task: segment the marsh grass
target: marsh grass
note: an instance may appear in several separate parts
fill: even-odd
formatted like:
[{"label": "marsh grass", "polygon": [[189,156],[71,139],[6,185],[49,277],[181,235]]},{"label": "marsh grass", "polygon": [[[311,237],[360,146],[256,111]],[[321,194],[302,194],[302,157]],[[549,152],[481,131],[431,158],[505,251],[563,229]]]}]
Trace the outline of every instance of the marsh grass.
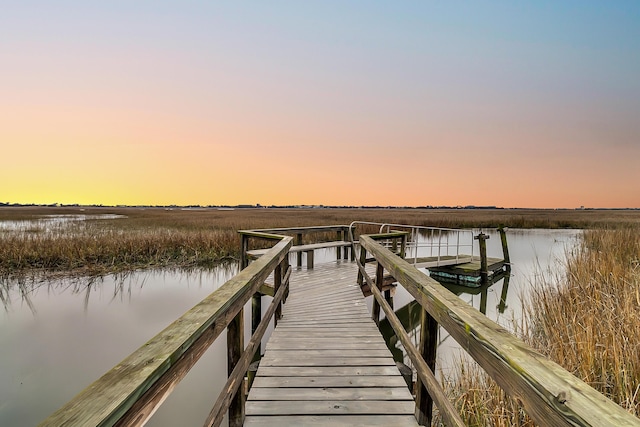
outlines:
[{"label": "marsh grass", "polygon": [[[640,301],[640,228],[586,230],[580,245],[568,255],[565,274],[539,275],[524,303],[524,323],[518,327],[521,337],[534,348],[636,416],[640,414]],[[500,389],[477,365],[467,362],[459,362],[457,373],[446,379],[447,390],[470,426],[530,426],[534,425],[521,408]]]},{"label": "marsh grass", "polygon": [[[48,215],[100,215],[109,214],[124,215],[125,218],[78,221],[46,232],[36,226],[23,233],[13,233],[0,230],[0,276],[18,275],[36,271],[75,274],[98,274],[152,267],[176,267],[211,266],[221,261],[238,259],[240,242],[237,230],[246,229],[346,224],[356,220],[444,227],[494,227],[500,224],[512,227],[543,228],[571,227],[576,228],[592,227],[607,222],[622,225],[640,223],[640,211],[511,210],[507,209],[483,210],[357,209],[237,209],[231,211],[212,209],[30,207],[0,207],[0,220],[33,220]],[[316,236],[322,239],[335,239],[334,235]]]}]

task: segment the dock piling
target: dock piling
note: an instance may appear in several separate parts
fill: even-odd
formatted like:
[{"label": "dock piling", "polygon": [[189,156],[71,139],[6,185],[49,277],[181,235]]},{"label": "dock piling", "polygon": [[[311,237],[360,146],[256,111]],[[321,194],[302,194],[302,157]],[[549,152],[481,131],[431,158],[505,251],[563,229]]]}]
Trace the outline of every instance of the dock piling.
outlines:
[{"label": "dock piling", "polygon": [[486,240],[490,238],[490,236],[485,234],[481,232],[481,233],[473,238],[479,241],[480,258],[481,268],[480,274],[483,284],[486,284],[488,281],[488,273],[489,275],[488,268],[486,246]]}]

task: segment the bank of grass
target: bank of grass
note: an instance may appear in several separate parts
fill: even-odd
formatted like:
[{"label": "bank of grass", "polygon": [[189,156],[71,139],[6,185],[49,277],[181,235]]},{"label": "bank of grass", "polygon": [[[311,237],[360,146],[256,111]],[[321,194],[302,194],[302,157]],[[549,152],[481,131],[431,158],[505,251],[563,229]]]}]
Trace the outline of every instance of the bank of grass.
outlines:
[{"label": "bank of grass", "polygon": [[[580,245],[568,257],[565,274],[552,277],[539,278],[525,304],[525,324],[521,331],[524,340],[537,350],[569,371],[636,416],[640,416],[640,319],[640,227],[622,229],[586,231]],[[534,426],[521,408],[502,391],[477,365],[461,362],[458,367],[458,372],[448,379],[448,390],[469,426]]]},{"label": "bank of grass", "polygon": [[244,229],[345,224],[357,220],[455,228],[462,227],[495,227],[501,224],[514,228],[590,228],[612,223],[621,227],[640,223],[640,211],[561,210],[489,209],[470,210],[450,209],[252,209],[220,210],[216,209],[114,208],[39,207],[0,207],[0,220],[26,220],[38,218],[44,215],[93,215],[110,214],[125,215],[121,219],[83,221],[71,227],[52,232],[46,232],[35,227],[24,233],[13,233],[0,230],[0,276],[39,272],[50,272],[74,274],[100,274],[151,267],[207,267],[222,261],[237,258],[240,244],[237,230]]}]

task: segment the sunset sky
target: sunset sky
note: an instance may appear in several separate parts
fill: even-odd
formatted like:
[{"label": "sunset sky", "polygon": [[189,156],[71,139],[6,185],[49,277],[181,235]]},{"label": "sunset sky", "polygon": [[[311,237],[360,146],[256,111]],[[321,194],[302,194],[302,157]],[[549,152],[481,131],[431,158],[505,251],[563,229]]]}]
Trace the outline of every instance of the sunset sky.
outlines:
[{"label": "sunset sky", "polygon": [[185,204],[464,205],[494,205],[508,207],[640,207],[640,1],[435,2],[309,1],[212,2],[206,1],[25,1],[3,4],[0,19],[0,203]]}]

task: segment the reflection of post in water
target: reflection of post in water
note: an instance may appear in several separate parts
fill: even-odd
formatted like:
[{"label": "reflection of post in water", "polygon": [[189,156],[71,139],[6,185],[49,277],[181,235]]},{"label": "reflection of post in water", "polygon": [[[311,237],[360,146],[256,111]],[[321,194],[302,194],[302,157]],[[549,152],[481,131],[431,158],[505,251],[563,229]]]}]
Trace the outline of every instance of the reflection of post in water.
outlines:
[{"label": "reflection of post in water", "polygon": [[480,306],[479,310],[481,313],[486,315],[487,299],[488,294],[487,289],[488,291],[488,286],[481,291],[480,296]]},{"label": "reflection of post in water", "polygon": [[507,307],[506,303],[508,290],[509,286],[510,276],[510,265],[507,270],[504,274],[504,281],[502,286],[502,290],[499,304],[497,307],[500,313],[504,313],[504,312]]}]

